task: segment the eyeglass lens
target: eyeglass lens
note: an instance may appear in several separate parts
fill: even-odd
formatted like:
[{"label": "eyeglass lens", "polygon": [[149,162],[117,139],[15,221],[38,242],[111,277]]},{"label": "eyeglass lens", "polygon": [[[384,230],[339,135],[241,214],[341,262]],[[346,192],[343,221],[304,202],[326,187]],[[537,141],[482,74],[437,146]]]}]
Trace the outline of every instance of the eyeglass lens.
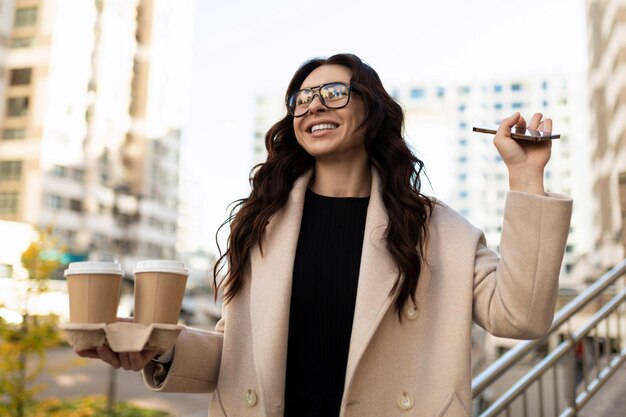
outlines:
[{"label": "eyeglass lens", "polygon": [[292,115],[296,117],[303,115],[308,111],[310,104],[317,94],[324,106],[334,109],[346,106],[348,102],[350,94],[350,89],[347,84],[339,83],[330,83],[314,88],[308,88],[297,91],[290,96],[288,104]]}]

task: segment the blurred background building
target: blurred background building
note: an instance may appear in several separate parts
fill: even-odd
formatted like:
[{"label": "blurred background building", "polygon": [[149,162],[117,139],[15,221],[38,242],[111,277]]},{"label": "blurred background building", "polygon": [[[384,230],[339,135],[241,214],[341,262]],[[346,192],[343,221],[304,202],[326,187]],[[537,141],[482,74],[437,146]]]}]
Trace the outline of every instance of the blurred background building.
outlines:
[{"label": "blurred background building", "polygon": [[587,0],[589,78],[591,121],[590,137],[593,144],[591,151],[593,190],[591,197],[593,203],[594,235],[592,239],[594,250],[589,262],[601,269],[608,269],[624,258],[626,242],[625,226],[626,222],[626,0]]},{"label": "blurred background building", "polygon": [[126,271],[131,271],[137,259],[176,259],[180,142],[190,87],[192,28],[194,3],[163,0],[2,0],[0,11],[0,105],[1,123],[0,146],[0,219],[41,227],[52,226],[64,249],[60,255],[64,262],[85,259],[120,259]]}]

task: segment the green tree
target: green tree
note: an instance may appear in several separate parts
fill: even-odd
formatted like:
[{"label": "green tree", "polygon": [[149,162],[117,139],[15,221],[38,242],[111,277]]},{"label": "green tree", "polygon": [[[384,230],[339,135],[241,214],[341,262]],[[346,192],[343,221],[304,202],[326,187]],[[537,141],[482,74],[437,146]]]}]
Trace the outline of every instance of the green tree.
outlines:
[{"label": "green tree", "polygon": [[[27,408],[34,403],[34,397],[41,388],[33,384],[42,371],[45,363],[45,355],[46,349],[57,344],[59,340],[57,329],[58,319],[55,315],[41,316],[29,314],[28,307],[29,297],[34,294],[40,294],[47,290],[46,283],[52,272],[59,267],[59,261],[50,253],[56,253],[56,240],[53,235],[51,228],[39,231],[37,239],[22,253],[21,261],[29,276],[24,288],[23,303],[21,314],[21,323],[10,323],[0,318],[0,416],[24,417]],[[29,364],[29,359],[35,359],[35,362]]]}]

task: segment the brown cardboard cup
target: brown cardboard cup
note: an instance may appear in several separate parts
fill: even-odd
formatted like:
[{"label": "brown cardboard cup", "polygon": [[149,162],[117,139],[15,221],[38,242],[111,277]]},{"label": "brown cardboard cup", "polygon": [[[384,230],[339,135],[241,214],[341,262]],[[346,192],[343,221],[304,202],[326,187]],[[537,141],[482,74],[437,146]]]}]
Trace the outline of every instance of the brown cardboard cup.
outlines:
[{"label": "brown cardboard cup", "polygon": [[148,325],[154,323],[177,324],[185,291],[186,282],[189,274],[183,262],[162,260],[140,261],[134,271],[135,281],[135,290],[134,299],[135,303],[134,322]]},{"label": "brown cardboard cup", "polygon": [[70,318],[70,323],[110,323],[115,322],[117,313],[121,286],[121,280],[124,273],[120,265],[116,262],[80,262],[70,263],[65,272],[68,286]]}]

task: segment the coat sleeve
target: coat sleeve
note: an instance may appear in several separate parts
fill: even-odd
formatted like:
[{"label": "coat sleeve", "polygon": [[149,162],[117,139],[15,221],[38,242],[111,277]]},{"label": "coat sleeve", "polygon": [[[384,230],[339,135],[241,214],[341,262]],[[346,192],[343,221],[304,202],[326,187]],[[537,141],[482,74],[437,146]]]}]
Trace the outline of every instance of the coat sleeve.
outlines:
[{"label": "coat sleeve", "polygon": [[217,384],[222,351],[224,324],[224,317],[217,323],[215,331],[207,331],[189,328],[185,328],[180,334],[173,349],[173,358],[168,367],[152,361],[142,371],[145,385],[153,391],[196,393],[212,392]]},{"label": "coat sleeve", "polygon": [[545,196],[509,191],[506,199],[500,248],[501,258],[487,248],[484,235],[480,237],[476,252],[474,275],[473,302],[473,318],[476,323],[495,336],[519,339],[529,339],[542,337],[549,329],[553,318],[557,295],[559,274],[569,229],[572,207],[572,199],[555,194]]}]

